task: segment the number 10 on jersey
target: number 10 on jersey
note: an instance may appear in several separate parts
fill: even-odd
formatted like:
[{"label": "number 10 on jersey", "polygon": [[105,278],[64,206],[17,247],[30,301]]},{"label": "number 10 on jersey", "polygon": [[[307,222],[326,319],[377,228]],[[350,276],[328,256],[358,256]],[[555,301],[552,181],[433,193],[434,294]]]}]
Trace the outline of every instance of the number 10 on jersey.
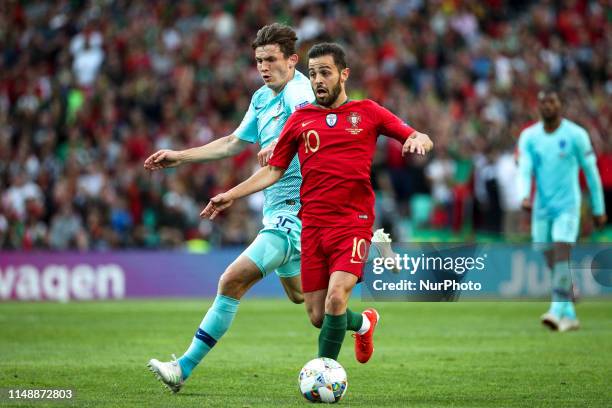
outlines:
[{"label": "number 10 on jersey", "polygon": [[318,133],[314,130],[310,130],[301,134],[304,140],[305,154],[310,152],[315,153],[319,149],[320,145],[320,139]]}]

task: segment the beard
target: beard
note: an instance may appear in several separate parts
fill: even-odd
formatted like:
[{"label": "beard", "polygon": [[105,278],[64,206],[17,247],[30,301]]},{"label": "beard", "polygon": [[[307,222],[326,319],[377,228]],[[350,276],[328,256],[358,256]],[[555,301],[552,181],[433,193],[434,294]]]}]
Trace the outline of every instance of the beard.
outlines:
[{"label": "beard", "polygon": [[340,79],[338,81],[331,90],[325,89],[327,93],[321,96],[318,95],[315,88],[315,95],[317,104],[322,106],[327,107],[331,106],[337,99],[341,92],[341,88]]},{"label": "beard", "polygon": [[540,110],[540,115],[544,122],[551,122],[555,120],[556,120],[559,115],[559,112],[554,110],[550,110],[544,111],[545,110]]}]

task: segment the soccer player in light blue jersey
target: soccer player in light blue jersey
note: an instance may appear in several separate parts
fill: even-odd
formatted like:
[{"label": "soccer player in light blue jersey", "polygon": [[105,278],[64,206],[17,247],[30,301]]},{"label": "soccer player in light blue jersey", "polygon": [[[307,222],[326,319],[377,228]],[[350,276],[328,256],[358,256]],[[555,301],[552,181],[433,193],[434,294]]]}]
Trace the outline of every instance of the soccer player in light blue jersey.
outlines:
[{"label": "soccer player in light blue jersey", "polygon": [[[587,131],[561,115],[561,101],[558,92],[552,89],[541,91],[538,95],[538,104],[541,120],[523,131],[520,136],[519,148],[520,191],[523,210],[532,211],[532,239],[534,243],[553,244],[546,251],[547,262],[552,271],[552,300],[549,310],[541,318],[542,323],[551,329],[561,331],[575,330],[579,328],[579,323],[571,297],[572,279],[569,263],[570,245],[576,242],[579,232],[581,194],[579,183],[579,168],[583,169],[590,192],[591,204],[595,225],[599,227],[605,225],[606,219],[601,181],[596,165],[596,160]],[[533,205],[531,203],[532,175],[535,179],[535,197]]]},{"label": "soccer player in light blue jersey", "polygon": [[[302,179],[298,159],[296,155],[280,182],[264,190],[263,228],[251,244],[225,271],[219,281],[217,296],[198,328],[187,351],[177,361],[163,362],[153,359],[149,361],[148,367],[171,391],[178,392],[193,370],[229,329],[237,312],[240,299],[256,283],[275,270],[290,300],[295,303],[303,303],[300,275],[301,242],[300,237],[302,226],[297,214],[300,208],[300,188]],[[145,169],[154,170],[173,167],[188,163],[212,161],[237,155],[251,144],[258,143],[262,148],[258,155],[259,165],[266,166],[282,129],[288,118],[294,111],[314,100],[314,95],[308,78],[294,68],[299,60],[295,50],[296,34],[290,27],[276,23],[261,28],[252,44],[258,70],[265,84],[253,94],[249,108],[238,128],[231,134],[203,146],[181,151],[161,150],[151,155],[144,163]],[[372,239],[381,257],[393,256],[388,237],[382,230],[377,230]]]},{"label": "soccer player in light blue jersey", "polygon": [[[189,348],[178,360],[164,363],[152,358],[148,366],[171,391],[178,392],[193,370],[228,330],[236,314],[240,300],[250,287],[275,270],[290,300],[295,303],[303,303],[300,278],[300,243],[301,221],[296,217],[300,206],[299,194],[301,182],[299,163],[296,158],[279,184],[271,187],[265,191],[263,228],[251,244],[225,271],[219,281],[217,296],[197,330]],[[231,134],[203,146],[182,151],[160,150],[146,159],[144,167],[151,170],[173,167],[187,163],[212,161],[237,155],[254,142],[263,147],[257,157],[262,166],[266,165],[282,129],[289,116],[297,109],[314,99],[308,78],[294,68],[299,60],[295,50],[296,34],[290,27],[276,23],[260,28],[252,45],[259,72],[265,84],[253,94],[249,108],[238,128]]]}]

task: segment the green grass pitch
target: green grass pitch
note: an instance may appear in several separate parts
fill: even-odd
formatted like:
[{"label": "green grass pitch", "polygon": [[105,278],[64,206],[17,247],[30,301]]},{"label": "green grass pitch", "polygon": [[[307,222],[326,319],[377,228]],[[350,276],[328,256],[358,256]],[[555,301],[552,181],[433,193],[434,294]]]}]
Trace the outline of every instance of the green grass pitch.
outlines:
[{"label": "green grass pitch", "polygon": [[[171,395],[144,366],[151,357],[168,360],[171,353],[182,355],[211,301],[204,300],[123,301],[100,303],[41,304],[37,303],[0,303],[0,386],[3,390],[0,406],[151,407],[271,407],[310,406],[297,391],[297,375],[302,365],[315,356],[318,331],[310,326],[302,305],[294,305],[285,300],[246,299],[241,305],[233,327],[197,369],[179,394]],[[339,359],[348,372],[349,388],[341,406],[362,407],[609,407],[612,400],[612,302],[586,302],[578,305],[578,313],[583,325],[581,331],[562,334],[548,332],[539,325],[538,317],[547,307],[546,303],[465,303],[446,304],[418,303],[378,303],[382,321],[376,334],[376,351],[369,364],[361,365],[354,360],[352,338],[348,334]],[[11,402],[6,398],[7,388],[73,388],[77,394],[72,402]],[[359,310],[365,306],[355,299],[351,307]]]}]

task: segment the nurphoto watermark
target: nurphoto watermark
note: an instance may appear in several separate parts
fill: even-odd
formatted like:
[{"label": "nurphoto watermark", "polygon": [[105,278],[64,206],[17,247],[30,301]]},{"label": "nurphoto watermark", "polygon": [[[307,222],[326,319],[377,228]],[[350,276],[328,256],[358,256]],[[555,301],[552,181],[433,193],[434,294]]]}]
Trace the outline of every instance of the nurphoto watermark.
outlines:
[{"label": "nurphoto watermark", "polygon": [[[480,300],[547,300],[551,290],[551,271],[555,267],[550,246],[539,244],[522,244],[518,245],[498,244],[398,243],[393,245],[394,257],[377,256],[365,267],[361,292],[363,300],[386,301],[456,301],[461,299]],[[608,245],[581,244],[573,247],[565,261],[571,271],[574,290],[587,297],[612,297],[612,247]]]}]

